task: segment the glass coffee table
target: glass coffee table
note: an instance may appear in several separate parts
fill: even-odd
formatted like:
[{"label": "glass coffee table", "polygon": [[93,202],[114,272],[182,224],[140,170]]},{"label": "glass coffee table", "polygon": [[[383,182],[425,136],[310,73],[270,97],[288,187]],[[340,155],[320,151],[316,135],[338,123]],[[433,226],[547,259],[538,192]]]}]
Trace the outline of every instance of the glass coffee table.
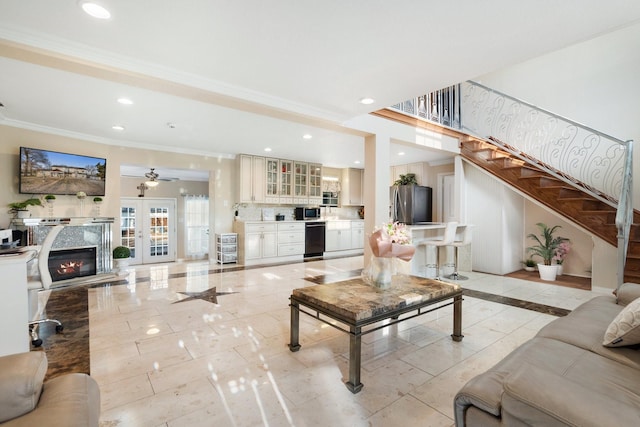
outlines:
[{"label": "glass coffee table", "polygon": [[[461,330],[462,320],[462,289],[457,285],[415,276],[401,275],[393,277],[393,283],[388,289],[379,289],[367,284],[359,277],[339,282],[294,289],[290,298],[291,316],[290,340],[289,347],[292,352],[298,351],[301,347],[299,343],[299,313],[302,312],[350,335],[349,356],[349,378],[345,386],[353,393],[359,392],[363,386],[360,380],[361,358],[361,337],[369,333],[453,304],[453,332],[451,336],[454,341],[461,341],[463,337]],[[348,329],[329,322],[326,318],[332,319],[346,325]],[[379,325],[374,325],[385,320],[391,320]]]}]

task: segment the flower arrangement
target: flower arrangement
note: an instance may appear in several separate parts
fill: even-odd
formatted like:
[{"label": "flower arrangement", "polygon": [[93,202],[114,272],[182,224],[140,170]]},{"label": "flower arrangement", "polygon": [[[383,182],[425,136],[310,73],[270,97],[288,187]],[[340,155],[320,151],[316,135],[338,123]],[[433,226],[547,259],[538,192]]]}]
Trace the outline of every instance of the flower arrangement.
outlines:
[{"label": "flower arrangement", "polygon": [[390,222],[375,230],[369,238],[369,242],[374,256],[386,258],[397,257],[405,261],[411,260],[416,249],[411,245],[411,241],[405,225],[397,222]]},{"label": "flower arrangement", "polygon": [[567,240],[561,242],[556,249],[553,259],[556,261],[556,264],[562,264],[566,256],[567,256],[571,249],[571,242]]},{"label": "flower arrangement", "polygon": [[391,239],[392,243],[403,245],[407,245],[411,244],[411,240],[407,231],[406,225],[404,223],[394,222],[391,222],[384,224],[382,228],[387,234]]}]

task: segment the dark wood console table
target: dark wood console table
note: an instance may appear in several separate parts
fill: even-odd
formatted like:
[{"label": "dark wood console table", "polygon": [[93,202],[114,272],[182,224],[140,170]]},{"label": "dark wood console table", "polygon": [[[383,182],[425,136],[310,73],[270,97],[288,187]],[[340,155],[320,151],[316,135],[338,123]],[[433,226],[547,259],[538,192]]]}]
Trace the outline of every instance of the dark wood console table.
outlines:
[{"label": "dark wood console table", "polygon": [[[300,350],[299,337],[299,312],[305,313],[349,334],[350,338],[349,371],[349,379],[346,385],[352,393],[358,393],[364,385],[360,382],[361,354],[361,336],[408,319],[425,314],[446,306],[453,305],[453,329],[452,340],[461,341],[463,337],[461,330],[462,320],[462,289],[457,285],[420,277],[418,276],[394,276],[392,287],[382,290],[366,284],[360,277],[339,282],[294,289],[290,298],[291,322],[289,349],[294,352]],[[327,321],[322,316],[330,318],[348,326],[348,330]],[[392,320],[382,325],[372,325],[387,319]],[[301,306],[314,310],[315,314],[304,310]],[[425,308],[439,303],[445,303],[429,309]],[[399,317],[411,313],[409,316]]]}]

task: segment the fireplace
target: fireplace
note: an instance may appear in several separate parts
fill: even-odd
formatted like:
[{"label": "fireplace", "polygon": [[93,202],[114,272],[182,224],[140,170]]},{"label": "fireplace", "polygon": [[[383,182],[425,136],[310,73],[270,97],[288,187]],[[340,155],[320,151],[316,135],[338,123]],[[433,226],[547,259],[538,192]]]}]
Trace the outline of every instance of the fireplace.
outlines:
[{"label": "fireplace", "polygon": [[48,266],[53,282],[57,281],[70,279],[78,277],[96,275],[96,257],[97,249],[94,245],[93,247],[87,247],[67,249],[51,250],[48,260]]}]

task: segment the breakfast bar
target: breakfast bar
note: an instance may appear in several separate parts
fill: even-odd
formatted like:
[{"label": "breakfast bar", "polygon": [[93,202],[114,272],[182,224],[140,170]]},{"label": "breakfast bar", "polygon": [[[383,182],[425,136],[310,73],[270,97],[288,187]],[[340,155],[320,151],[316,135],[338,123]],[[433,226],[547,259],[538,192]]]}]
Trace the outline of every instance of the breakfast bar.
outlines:
[{"label": "breakfast bar", "polygon": [[[302,312],[350,335],[349,365],[349,376],[346,386],[353,393],[357,393],[364,387],[360,380],[361,356],[361,340],[362,336],[405,320],[419,316],[453,304],[453,332],[451,336],[454,341],[461,341],[463,337],[461,329],[462,321],[462,289],[457,285],[420,277],[405,275],[394,276],[392,287],[382,290],[367,284],[359,277],[339,282],[294,289],[290,298],[291,316],[290,341],[289,347],[292,352],[298,351],[301,347],[299,343],[299,313]],[[348,330],[330,322],[324,318],[332,319],[348,326]],[[313,311],[306,311],[301,305]]]}]

